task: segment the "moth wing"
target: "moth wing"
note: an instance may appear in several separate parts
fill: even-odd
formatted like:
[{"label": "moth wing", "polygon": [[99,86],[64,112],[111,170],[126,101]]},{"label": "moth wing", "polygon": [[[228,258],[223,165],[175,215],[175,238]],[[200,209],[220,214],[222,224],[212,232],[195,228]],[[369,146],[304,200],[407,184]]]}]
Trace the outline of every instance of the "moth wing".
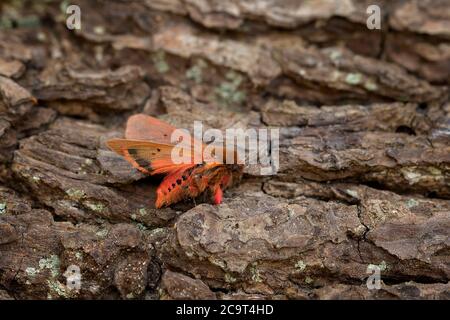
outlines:
[{"label": "moth wing", "polygon": [[152,175],[155,174],[166,173],[183,168],[185,169],[194,166],[191,164],[177,164],[172,161],[171,154],[174,147],[173,145],[165,144],[149,141],[122,139],[113,139],[106,142],[109,148],[125,158],[131,165],[142,172]]},{"label": "moth wing", "polygon": [[[147,140],[158,143],[170,145],[175,145],[171,141],[171,136],[176,129],[177,128],[169,124],[156,118],[143,114],[137,114],[132,116],[128,119],[125,134],[125,139],[136,140]],[[192,137],[191,146],[193,147],[195,143],[201,146],[200,150],[196,150],[198,154],[200,152],[202,153],[197,157],[200,158],[206,145],[201,141]]]},{"label": "moth wing", "polygon": [[137,114],[130,117],[127,122],[125,134],[125,139],[138,140],[149,140],[158,143],[167,144],[171,144],[171,136],[173,132],[176,128],[171,125],[156,118],[143,114]]}]

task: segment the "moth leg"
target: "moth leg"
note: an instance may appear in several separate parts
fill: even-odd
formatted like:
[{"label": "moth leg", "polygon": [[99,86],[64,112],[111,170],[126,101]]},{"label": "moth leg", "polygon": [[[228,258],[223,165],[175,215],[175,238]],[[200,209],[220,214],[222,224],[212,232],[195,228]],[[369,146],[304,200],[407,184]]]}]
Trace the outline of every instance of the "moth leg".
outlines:
[{"label": "moth leg", "polygon": [[222,203],[222,200],[223,194],[222,190],[220,186],[219,186],[215,189],[214,198],[214,204],[216,204],[217,205]]}]

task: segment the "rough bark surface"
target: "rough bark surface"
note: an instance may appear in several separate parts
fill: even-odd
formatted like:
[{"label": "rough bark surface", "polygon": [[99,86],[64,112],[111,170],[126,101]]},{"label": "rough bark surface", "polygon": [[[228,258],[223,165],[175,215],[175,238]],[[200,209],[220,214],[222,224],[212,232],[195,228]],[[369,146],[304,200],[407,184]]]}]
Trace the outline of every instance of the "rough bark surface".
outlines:
[{"label": "rough bark surface", "polygon": [[[122,1],[78,0],[82,13],[82,30],[66,29],[66,1],[2,1],[0,11],[0,299],[450,299],[450,41],[450,2],[446,0],[377,1],[173,0]],[[148,113],[183,128],[191,128],[195,119],[212,128],[280,128],[280,167],[277,175],[263,177],[255,167],[247,167],[241,184],[225,192],[223,205],[214,206],[199,199],[158,210],[154,206],[158,178],[149,178],[133,169],[128,163],[107,149],[105,140],[123,136],[126,119],[134,113]],[[377,3],[382,9],[382,30],[370,30],[366,27],[367,5]],[[366,282],[371,264],[381,270],[382,289],[369,291]],[[66,280],[69,267],[77,265],[81,274],[81,290],[71,289]]]}]

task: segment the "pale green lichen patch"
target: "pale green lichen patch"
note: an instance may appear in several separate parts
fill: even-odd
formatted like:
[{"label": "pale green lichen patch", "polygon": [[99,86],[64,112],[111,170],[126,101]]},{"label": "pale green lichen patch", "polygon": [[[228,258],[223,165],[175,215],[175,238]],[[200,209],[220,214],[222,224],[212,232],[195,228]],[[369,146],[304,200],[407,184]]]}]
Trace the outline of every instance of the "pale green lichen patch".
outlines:
[{"label": "pale green lichen patch", "polygon": [[108,232],[108,229],[104,228],[96,232],[96,236],[100,238],[105,238],[108,234],[109,230]]},{"label": "pale green lichen patch", "polygon": [[377,267],[380,271],[384,271],[388,269],[388,266],[385,261],[381,261],[380,264],[376,265],[378,264],[369,264],[368,268],[372,269],[376,269]]},{"label": "pale green lichen patch", "polygon": [[7,17],[0,17],[0,30],[5,29],[12,29],[13,27],[13,23],[12,19],[11,19]]},{"label": "pale green lichen patch", "polygon": [[166,231],[166,229],[164,228],[154,228],[156,229],[152,229],[149,233],[149,235],[153,237],[155,236],[164,235],[164,234]]},{"label": "pale green lichen patch", "polygon": [[341,59],[342,53],[340,51],[334,50],[329,54],[329,55],[332,60],[335,61],[339,59],[340,57]]},{"label": "pale green lichen patch", "polygon": [[414,184],[421,180],[421,174],[412,170],[413,169],[407,168],[403,168],[401,171],[403,175],[408,182],[410,184]]},{"label": "pale green lichen patch", "polygon": [[204,60],[198,60],[196,64],[195,64],[190,68],[186,71],[186,78],[192,80],[196,83],[198,84],[202,82],[203,80],[203,71],[207,66],[207,65]]},{"label": "pale green lichen patch", "polygon": [[228,283],[234,283],[238,280],[237,279],[228,273],[225,273],[224,278],[225,282]]},{"label": "pale green lichen patch", "polygon": [[0,215],[3,214],[7,213],[6,212],[6,210],[7,206],[6,203],[0,203]]},{"label": "pale green lichen patch", "polygon": [[261,277],[260,273],[257,267],[257,263],[253,263],[250,268],[251,279],[254,283],[255,282],[259,283],[263,281]]},{"label": "pale green lichen patch", "polygon": [[428,167],[428,171],[433,175],[436,176],[440,176],[442,175],[442,171],[439,169],[435,167]]},{"label": "pale green lichen patch", "polygon": [[[0,16],[0,29],[12,29],[17,27],[20,28],[38,28],[41,24],[41,20],[38,16],[34,14],[26,15],[19,15],[16,9],[19,10],[19,7],[12,9],[16,6],[15,3],[21,3],[16,1],[10,1],[13,6],[8,8],[10,9],[6,11],[4,15]],[[36,7],[32,9],[36,9]]]},{"label": "pale green lichen patch", "polygon": [[311,277],[307,276],[304,281],[305,281],[306,284],[312,284],[314,281]]},{"label": "pale green lichen patch", "polygon": [[411,208],[416,206],[420,203],[416,200],[411,198],[410,200],[409,198],[406,202],[406,206],[409,208]]},{"label": "pale green lichen patch", "polygon": [[388,269],[388,266],[385,261],[383,261],[378,265],[381,271],[384,271]]},{"label": "pale green lichen patch", "polygon": [[139,230],[142,231],[147,231],[148,229],[145,225],[141,223],[137,223],[136,225]]},{"label": "pale green lichen patch", "polygon": [[219,102],[227,105],[234,104],[239,104],[243,102],[246,98],[246,93],[238,89],[243,81],[243,77],[239,74],[235,72],[231,71],[226,74],[227,81],[222,82],[215,90],[216,97],[217,97]]},{"label": "pale green lichen patch", "polygon": [[359,73],[350,73],[346,76],[345,80],[348,84],[355,85],[360,84],[362,79],[362,75]]},{"label": "pale green lichen patch", "polygon": [[85,191],[74,188],[71,188],[65,191],[67,195],[68,195],[71,200],[75,200],[77,201],[85,197],[86,197]]},{"label": "pale green lichen patch", "polygon": [[166,61],[166,55],[164,51],[159,51],[155,53],[154,53],[152,57],[153,63],[156,69],[159,73],[165,73],[169,71],[170,70],[170,66],[169,65]]},{"label": "pale green lichen patch", "polygon": [[288,209],[288,214],[289,218],[290,218],[294,217],[296,213],[294,209],[290,206],[288,204],[287,211]]},{"label": "pale green lichen patch", "polygon": [[217,259],[213,257],[209,257],[208,260],[215,265],[220,267],[223,270],[227,269],[226,268],[226,263],[224,261]]},{"label": "pale green lichen patch", "polygon": [[58,281],[56,280],[47,280],[47,283],[50,290],[49,295],[50,300],[52,297],[52,293],[57,295],[58,296],[66,298],[69,298],[68,290],[66,288],[66,286],[65,286]]},{"label": "pale green lichen patch", "polygon": [[60,272],[60,260],[58,256],[56,255],[52,255],[48,258],[43,258],[39,260],[39,267],[41,270],[45,269],[49,269],[51,273],[51,276],[54,278],[58,276]]},{"label": "pale green lichen patch", "polygon": [[378,90],[378,87],[376,83],[372,81],[368,81],[364,83],[364,88],[365,88],[369,91],[374,91]]},{"label": "pale green lichen patch", "polygon": [[90,167],[93,163],[93,160],[88,158],[81,164],[81,165],[78,169],[79,172],[77,173],[83,174],[87,174],[86,169]]},{"label": "pale green lichen patch", "polygon": [[36,176],[32,176],[32,180],[35,182],[40,182],[41,178],[40,180],[40,177]]},{"label": "pale green lichen patch", "polygon": [[139,209],[139,213],[142,217],[143,216],[147,215],[148,212],[147,211],[145,208],[141,208]]},{"label": "pale green lichen patch", "polygon": [[366,233],[367,229],[368,228],[362,225],[363,224],[359,225],[355,228],[353,230],[354,235],[359,236],[357,237],[361,237]]},{"label": "pale green lichen patch", "polygon": [[60,9],[63,14],[66,14],[68,6],[70,5],[70,0],[64,0],[62,1],[61,1],[60,5]]},{"label": "pale green lichen patch", "polygon": [[306,265],[303,260],[298,260],[300,261],[297,261],[295,265],[295,269],[300,272],[304,271],[306,267]]},{"label": "pale green lichen patch", "polygon": [[442,170],[436,167],[432,166],[425,168],[427,170],[423,170],[423,168],[411,167],[406,167],[401,169],[402,174],[408,182],[409,184],[413,184],[417,183],[422,180],[432,179],[438,181],[444,179],[444,178]]},{"label": "pale green lichen patch", "polygon": [[101,203],[89,201],[85,201],[84,204],[87,207],[92,210],[96,212],[100,212],[104,211],[106,207]]},{"label": "pale green lichen patch", "polygon": [[59,276],[60,272],[60,260],[58,256],[56,255],[51,255],[50,257],[46,258],[41,258],[38,263],[39,267],[40,268],[30,267],[25,268],[25,272],[28,276],[33,277],[40,273],[42,271],[46,269],[50,271],[50,274],[51,278],[55,278]]},{"label": "pale green lichen patch", "polygon": [[39,272],[40,271],[33,267],[27,267],[25,270],[25,272],[28,276],[33,277],[35,277]]},{"label": "pale green lichen patch", "polygon": [[131,214],[131,218],[132,220],[136,220],[137,219],[137,215],[135,214]]},{"label": "pale green lichen patch", "polygon": [[76,259],[78,260],[82,260],[83,256],[84,255],[80,252],[76,252],[75,255]]},{"label": "pale green lichen patch", "polygon": [[164,298],[166,295],[165,291],[161,288],[157,288],[159,289],[157,291],[160,299],[164,299]]}]

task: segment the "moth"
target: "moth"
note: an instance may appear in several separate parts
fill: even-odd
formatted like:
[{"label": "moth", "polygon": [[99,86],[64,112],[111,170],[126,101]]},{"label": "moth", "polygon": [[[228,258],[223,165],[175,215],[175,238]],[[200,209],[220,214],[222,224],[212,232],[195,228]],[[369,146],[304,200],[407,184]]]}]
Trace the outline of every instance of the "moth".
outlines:
[{"label": "moth", "polygon": [[[223,161],[217,161],[217,157],[204,156],[203,151],[207,145],[200,141],[201,150],[191,150],[192,156],[192,161],[187,163],[176,163],[172,159],[172,151],[177,145],[171,141],[172,132],[177,128],[156,118],[142,114],[137,114],[130,117],[127,122],[125,134],[125,139],[114,139],[107,141],[107,146],[112,150],[123,157],[135,168],[148,175],[165,175],[156,192],[156,208],[162,208],[186,199],[195,198],[204,193],[209,193],[213,200],[214,204],[221,204],[223,196],[223,190],[241,179],[244,165],[236,164],[227,164]],[[227,151],[224,147],[217,151],[223,154],[225,159]],[[194,162],[200,156],[201,163]],[[233,158],[237,159],[233,149]],[[192,142],[199,141],[192,137]]]}]

